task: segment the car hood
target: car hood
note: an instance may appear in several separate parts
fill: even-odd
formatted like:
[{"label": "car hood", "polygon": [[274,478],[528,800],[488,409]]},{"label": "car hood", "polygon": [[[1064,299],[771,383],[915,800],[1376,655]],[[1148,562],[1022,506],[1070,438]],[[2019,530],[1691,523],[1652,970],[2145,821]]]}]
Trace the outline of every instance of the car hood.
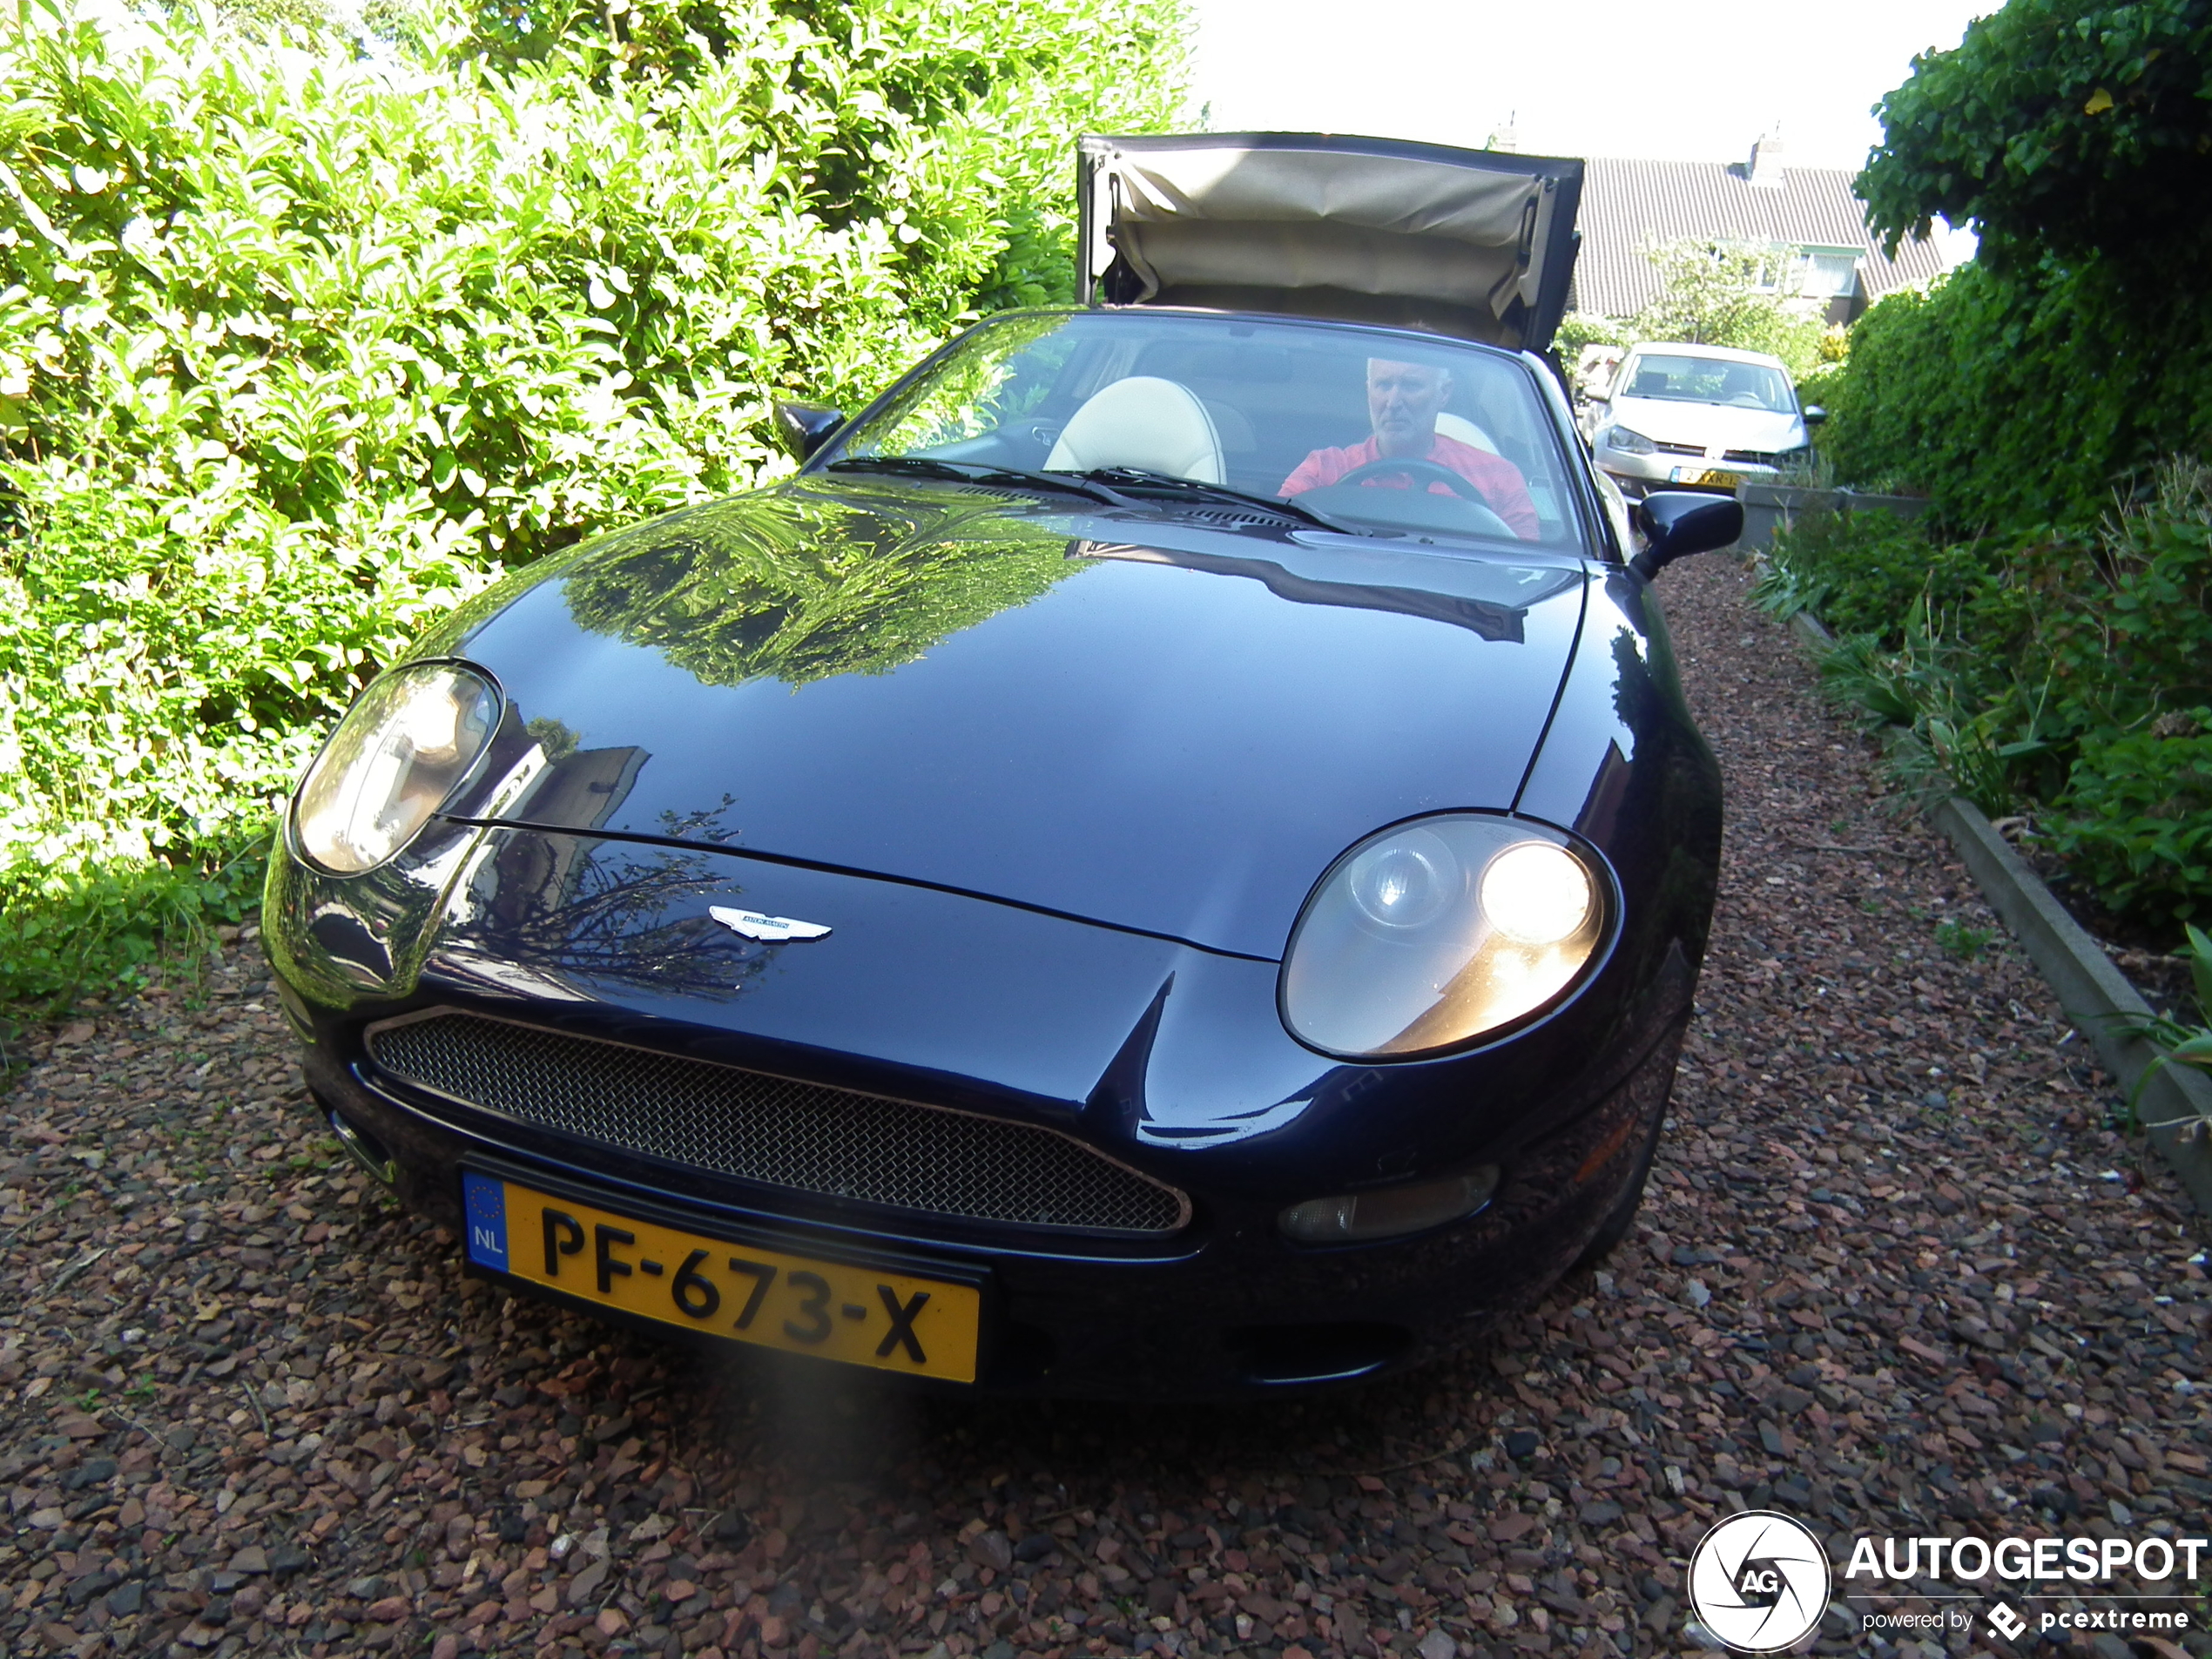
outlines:
[{"label": "car hood", "polygon": [[1610,423],[1624,426],[1658,442],[1693,443],[1710,449],[1747,449],[1774,453],[1802,446],[1805,442],[1805,431],[1797,415],[1681,401],[1617,396],[1611,404]]},{"label": "car hood", "polygon": [[1264,526],[1210,529],[1186,515],[1071,511],[1051,501],[851,476],[806,480],[688,510],[601,539],[475,601],[422,642],[417,655],[465,657],[497,677],[509,704],[491,756],[448,809],[453,815],[703,845],[938,887],[1253,956],[1278,957],[1305,895],[1339,851],[1380,826],[1431,811],[1510,807],[1537,746],[1577,634],[1585,577],[1581,561],[1539,551],[1486,556]]}]

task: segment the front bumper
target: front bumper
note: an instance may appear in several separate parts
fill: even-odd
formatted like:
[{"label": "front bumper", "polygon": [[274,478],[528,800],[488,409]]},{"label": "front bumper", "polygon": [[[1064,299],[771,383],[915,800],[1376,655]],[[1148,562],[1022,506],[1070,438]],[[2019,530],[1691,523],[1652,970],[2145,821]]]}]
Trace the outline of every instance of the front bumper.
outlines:
[{"label": "front bumper", "polygon": [[[1777,468],[1764,463],[1733,461],[1660,451],[1650,455],[1635,455],[1614,449],[1608,445],[1595,449],[1596,463],[1633,499],[1656,489],[1733,489],[1736,482],[1769,479],[1777,475]],[[1728,475],[1726,484],[1703,485],[1699,481],[1708,473]]]},{"label": "front bumper", "polygon": [[[1532,1305],[1570,1267],[1622,1199],[1663,1115],[1694,981],[1694,956],[1663,937],[1624,937],[1585,989],[1550,1020],[1487,1051],[1383,1067],[1330,1062],[1290,1040],[1274,1010],[1275,966],[975,900],[723,854],[509,829],[460,833],[428,838],[419,861],[346,884],[274,860],[264,927],[314,1095],[409,1206],[461,1233],[462,1169],[484,1169],[701,1234],[821,1258],[865,1257],[983,1285],[985,1392],[1190,1399],[1372,1377],[1467,1344],[1497,1314]],[[1189,1197],[1188,1222],[1156,1236],[1100,1235],[923,1213],[763,1184],[553,1128],[392,1074],[370,1052],[372,1028],[443,1008],[683,1060],[1048,1129]],[[1335,1192],[1431,1177],[1481,1163],[1504,1170],[1489,1205],[1466,1220],[1396,1241],[1325,1249],[1292,1246],[1276,1228],[1284,1206]],[[709,899],[734,894],[770,914],[839,917],[840,952],[802,944],[752,948],[695,916]]]},{"label": "front bumper", "polygon": [[[1362,1379],[1464,1346],[1499,1314],[1531,1305],[1571,1266],[1622,1197],[1666,1108],[1681,1037],[1678,1025],[1634,1059],[1595,1106],[1564,1130],[1517,1152],[1493,1202],[1471,1219],[1405,1240],[1330,1249],[1297,1249],[1275,1231],[1276,1204],[1197,1190],[1193,1224],[1172,1238],[1141,1244],[1004,1231],[1001,1237],[930,1218],[840,1218],[739,1192],[699,1172],[661,1170],[583,1146],[555,1150],[489,1116],[424,1099],[379,1074],[367,1058],[342,1059],[340,1032],[307,1047],[307,1069],[314,1099],[386,1173],[406,1205],[461,1234],[462,1168],[489,1169],[556,1192],[581,1192],[604,1209],[658,1216],[698,1233],[807,1255],[870,1256],[986,1283],[986,1366],[976,1386],[987,1392],[1121,1398],[1196,1399]],[[569,1299],[472,1265],[470,1271],[555,1301]]]}]

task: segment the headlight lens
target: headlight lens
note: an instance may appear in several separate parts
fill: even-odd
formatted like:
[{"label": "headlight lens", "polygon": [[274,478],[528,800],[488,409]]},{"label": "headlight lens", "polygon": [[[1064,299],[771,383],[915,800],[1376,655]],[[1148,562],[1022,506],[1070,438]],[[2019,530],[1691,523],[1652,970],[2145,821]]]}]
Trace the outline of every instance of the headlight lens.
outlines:
[{"label": "headlight lens", "polygon": [[499,711],[499,694],[483,677],[453,664],[428,664],[402,667],[376,680],[349,711],[307,773],[293,799],[293,821],[295,846],[311,863],[332,874],[354,875],[374,867],[402,849],[462,779],[491,738]]},{"label": "headlight lens", "polygon": [[1282,1016],[1294,1036],[1326,1053],[1360,1057],[1403,1057],[1448,1049],[1543,1008],[1575,981],[1601,941],[1605,911],[1599,876],[1564,835],[1543,827],[1484,815],[1454,813],[1387,831],[1350,850],[1325,877],[1294,930],[1281,975]]},{"label": "headlight lens", "polygon": [[1620,453],[1637,455],[1649,455],[1656,452],[1656,445],[1652,440],[1631,429],[1617,425],[1611,428],[1607,440],[1608,447]]}]

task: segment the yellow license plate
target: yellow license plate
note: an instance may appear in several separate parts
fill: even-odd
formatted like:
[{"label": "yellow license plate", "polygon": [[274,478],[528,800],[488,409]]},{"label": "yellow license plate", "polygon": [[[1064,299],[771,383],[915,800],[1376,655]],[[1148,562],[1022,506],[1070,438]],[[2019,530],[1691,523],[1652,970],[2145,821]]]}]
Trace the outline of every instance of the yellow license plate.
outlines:
[{"label": "yellow license plate", "polygon": [[1707,486],[1715,486],[1733,489],[1743,483],[1743,474],[1720,469],[1708,469],[1696,482]]},{"label": "yellow license plate", "polygon": [[462,1173],[469,1258],[476,1264],[633,1315],[763,1346],[901,1372],[962,1382],[975,1380],[981,1318],[979,1292],[974,1286],[752,1248],[630,1217],[475,1171]]}]

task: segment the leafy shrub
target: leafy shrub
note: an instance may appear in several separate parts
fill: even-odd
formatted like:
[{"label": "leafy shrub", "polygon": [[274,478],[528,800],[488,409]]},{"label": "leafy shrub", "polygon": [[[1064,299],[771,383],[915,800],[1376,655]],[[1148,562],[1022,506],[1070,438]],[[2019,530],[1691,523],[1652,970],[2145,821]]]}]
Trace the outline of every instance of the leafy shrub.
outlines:
[{"label": "leafy shrub", "polygon": [[2199,1019],[2194,1025],[2171,1013],[2155,1016],[2134,1028],[2134,1035],[2148,1037],[2161,1052],[2138,1080],[2128,1103],[2131,1117],[2146,1084],[2161,1064],[2183,1063],[2212,1073],[2212,937],[2192,924],[2185,924],[2182,955],[2189,967]]},{"label": "leafy shrub", "polygon": [[2160,469],[2149,497],[2114,516],[2099,535],[1947,543],[1884,514],[1861,513],[1804,518],[1778,539],[1757,597],[1771,610],[1814,609],[1843,634],[1823,668],[1831,686],[1877,722],[1912,734],[1899,758],[1916,785],[1964,792],[1993,813],[2033,805],[2054,825],[2058,846],[2113,910],[2158,924],[2212,914],[2212,470],[2179,462]]},{"label": "leafy shrub", "polygon": [[2187,728],[2097,734],[2085,740],[2071,772],[2056,846],[2071,868],[2118,909],[2192,920],[2212,916],[2212,707],[2190,711]]},{"label": "leafy shrub", "polygon": [[508,9],[407,13],[398,57],[242,42],[182,10],[128,26],[53,9],[0,39],[0,998],[51,998],[147,955],[164,923],[223,911],[237,867],[329,721],[421,626],[499,574],[611,524],[745,487],[777,467],[764,414],[785,391],[855,402],[980,307],[1067,296],[1073,135],[1084,125],[1143,130],[1173,115],[1180,19],[1172,0],[996,0],[991,4],[634,0],[572,39],[513,37]]},{"label": "leafy shrub", "polygon": [[1810,610],[1838,632],[1870,635],[1888,650],[1899,647],[1914,604],[1925,602],[1942,615],[1956,608],[1989,575],[1985,553],[1974,543],[1939,543],[1922,523],[1882,510],[1804,513],[1777,533],[1769,556],[1770,571],[1763,579],[1772,610]]},{"label": "leafy shrub", "polygon": [[1952,273],[1925,294],[1909,290],[1884,298],[1853,326],[1847,363],[1805,392],[1831,413],[1819,441],[1840,476],[1864,485],[1897,480],[1932,496],[1944,521],[1961,531],[2027,536],[2046,526],[2087,527],[2148,486],[2160,457],[2202,450],[2212,438],[2212,291],[2188,281],[2150,290],[2099,260],[2074,268],[2048,261],[2006,275],[1978,261]]},{"label": "leafy shrub", "polygon": [[1844,635],[1820,664],[1824,681],[1832,696],[1861,710],[1871,725],[1898,729],[1889,752],[1890,768],[1912,800],[1927,806],[1949,794],[1963,794],[1990,813],[2000,812],[2013,794],[2001,745],[2004,732],[1999,712],[1976,696],[1973,653],[1931,620],[1926,604],[1916,602],[1909,612],[1898,648],[1885,651],[1871,634]]},{"label": "leafy shrub", "polygon": [[1568,312],[1562,318],[1554,335],[1553,348],[1577,392],[1582,388],[1577,370],[1581,351],[1588,345],[1626,346],[1633,341],[1628,326],[1595,313]]}]

